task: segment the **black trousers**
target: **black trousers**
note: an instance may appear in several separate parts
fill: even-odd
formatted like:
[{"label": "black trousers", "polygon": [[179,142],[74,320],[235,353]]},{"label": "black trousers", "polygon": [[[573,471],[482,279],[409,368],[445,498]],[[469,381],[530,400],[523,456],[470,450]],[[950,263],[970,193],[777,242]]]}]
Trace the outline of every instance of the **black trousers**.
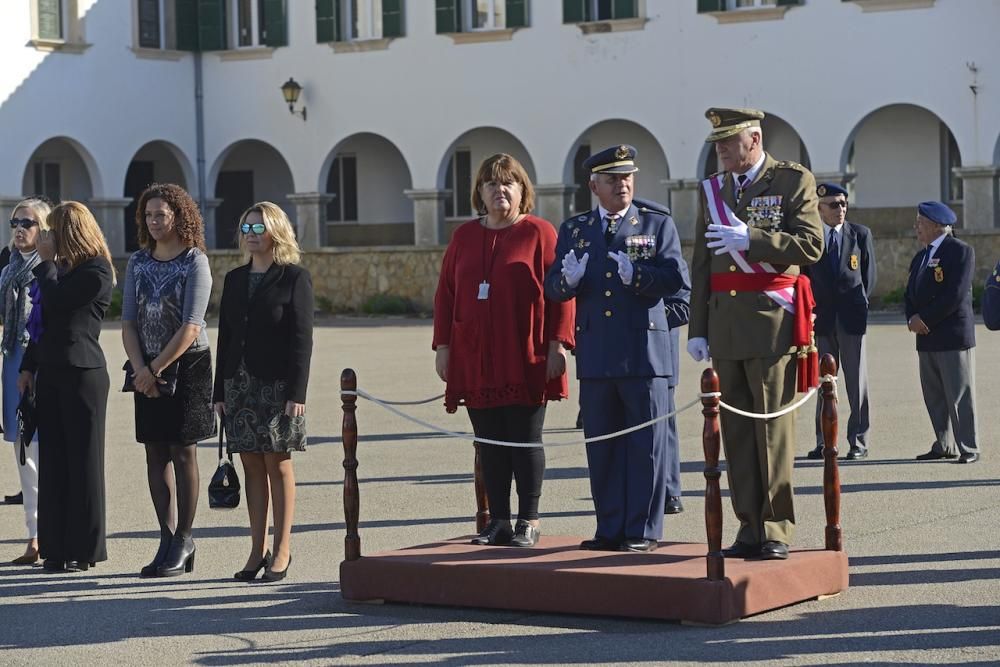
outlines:
[{"label": "black trousers", "polygon": [[[512,475],[515,482],[518,496],[518,519],[535,520],[539,518],[538,508],[545,467],[545,456],[543,447],[525,448],[479,444],[482,470],[489,504],[491,518],[509,520],[511,515],[510,498]],[[476,437],[513,442],[541,442],[546,407],[542,406],[506,406],[491,408],[467,408]]]},{"label": "black trousers", "polygon": [[85,369],[70,367],[40,366],[36,381],[36,400],[38,420],[39,458],[38,537],[42,558],[63,561],[99,562],[107,560],[106,547],[104,455],[105,449],[105,428],[109,380],[106,368]]}]

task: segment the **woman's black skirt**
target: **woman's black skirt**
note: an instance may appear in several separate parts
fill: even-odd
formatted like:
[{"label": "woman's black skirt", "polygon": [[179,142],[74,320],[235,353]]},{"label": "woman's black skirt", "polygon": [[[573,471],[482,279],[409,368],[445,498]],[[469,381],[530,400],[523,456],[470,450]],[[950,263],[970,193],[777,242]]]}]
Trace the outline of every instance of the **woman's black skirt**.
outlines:
[{"label": "woman's black skirt", "polygon": [[207,439],[217,435],[217,425],[212,403],[213,376],[210,350],[187,352],[180,357],[176,393],[171,397],[162,396],[155,398],[149,398],[138,392],[134,394],[136,441],[146,444],[188,444]]}]

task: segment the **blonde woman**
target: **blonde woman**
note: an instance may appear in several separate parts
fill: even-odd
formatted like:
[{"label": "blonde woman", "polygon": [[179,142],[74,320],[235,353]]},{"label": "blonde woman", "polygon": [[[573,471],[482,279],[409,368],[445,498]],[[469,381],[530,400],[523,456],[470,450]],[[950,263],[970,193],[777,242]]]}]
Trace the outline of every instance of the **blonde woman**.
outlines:
[{"label": "blonde woman", "polygon": [[33,269],[40,295],[41,334],[32,337],[25,353],[18,382],[18,392],[34,390],[38,415],[39,455],[38,541],[44,569],[51,572],[82,571],[106,559],[104,461],[105,425],[109,380],[104,355],[98,341],[102,320],[110,302],[115,276],[108,247],[96,220],[84,205],[70,201],[57,206],[46,218],[50,231],[40,233],[36,245],[40,263]]},{"label": "blonde woman", "polygon": [[22,395],[16,390],[19,370],[30,336],[28,324],[33,307],[30,292],[35,292],[37,299],[37,287],[33,270],[40,262],[36,245],[41,230],[49,230],[45,219],[51,211],[51,204],[42,198],[32,197],[19,202],[13,211],[10,221],[12,239],[10,245],[11,255],[9,264],[0,272],[0,317],[4,323],[0,349],[3,355],[2,394],[4,439],[14,444],[15,464],[19,475],[28,541],[24,554],[14,559],[13,564],[32,564],[38,560],[37,520],[38,486],[38,447],[34,443],[24,449],[24,463],[20,459],[20,450],[16,411]]},{"label": "blonde woman", "polygon": [[[245,491],[252,538],[251,551],[244,568],[234,574],[236,580],[251,581],[264,568],[263,581],[279,581],[286,576],[291,561],[290,538],[295,496],[295,482],[290,452],[305,450],[305,402],[312,347],[313,295],[310,273],[297,265],[300,254],[291,223],[284,212],[272,202],[258,202],[243,213],[239,222],[240,246],[249,262],[226,275],[221,302],[213,402],[225,424],[229,453],[239,452],[245,473]],[[269,504],[273,504],[274,537],[272,551],[265,550]]]}]

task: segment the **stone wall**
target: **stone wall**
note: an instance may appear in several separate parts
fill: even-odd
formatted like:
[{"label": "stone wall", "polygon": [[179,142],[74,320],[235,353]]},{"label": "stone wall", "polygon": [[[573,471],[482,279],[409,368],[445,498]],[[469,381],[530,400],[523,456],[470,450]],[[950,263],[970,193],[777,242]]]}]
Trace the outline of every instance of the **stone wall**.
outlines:
[{"label": "stone wall", "polygon": [[[304,253],[302,264],[312,273],[318,309],[336,312],[359,311],[367,299],[380,294],[403,297],[411,301],[419,311],[431,312],[444,247],[416,248],[412,246],[326,249]],[[910,261],[919,248],[912,232],[895,234],[876,234],[875,247],[879,276],[874,296],[877,302],[887,294],[905,286]],[[974,284],[981,285],[1000,257],[1000,231],[959,231],[959,236],[975,248],[977,264]],[[214,278],[211,310],[216,310],[221,293],[225,273],[243,262],[238,251],[209,251]],[[690,260],[693,245],[687,241],[683,244],[684,256]],[[115,261],[120,271],[124,269],[125,260]]]}]

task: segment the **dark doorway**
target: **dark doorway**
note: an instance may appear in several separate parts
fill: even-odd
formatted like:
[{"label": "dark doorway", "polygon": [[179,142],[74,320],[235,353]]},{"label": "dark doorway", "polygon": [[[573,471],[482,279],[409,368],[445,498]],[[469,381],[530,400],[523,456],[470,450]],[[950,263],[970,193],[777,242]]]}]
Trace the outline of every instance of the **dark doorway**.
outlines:
[{"label": "dark doorway", "polygon": [[132,161],[126,173],[124,191],[124,197],[133,199],[131,203],[126,207],[124,220],[125,246],[127,251],[132,252],[138,249],[138,243],[136,221],[136,211],[139,197],[142,193],[154,180],[154,163],[150,161]]},{"label": "dark doorway", "polygon": [[237,226],[240,214],[254,203],[253,171],[221,171],[218,176],[215,192],[215,197],[222,200],[215,213],[215,248],[237,248]]}]

